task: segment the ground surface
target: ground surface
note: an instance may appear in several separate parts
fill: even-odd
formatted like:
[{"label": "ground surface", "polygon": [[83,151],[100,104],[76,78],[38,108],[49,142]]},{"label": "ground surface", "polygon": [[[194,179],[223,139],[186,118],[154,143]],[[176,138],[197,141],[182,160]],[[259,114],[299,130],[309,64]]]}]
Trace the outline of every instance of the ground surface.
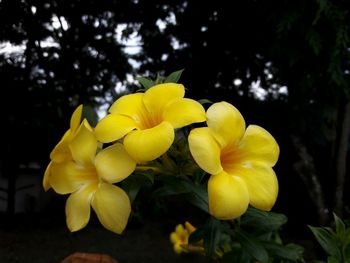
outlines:
[{"label": "ground surface", "polygon": [[[90,223],[86,228],[73,234],[69,232],[64,225],[57,224],[57,222],[65,219],[61,217],[56,219],[44,218],[38,218],[38,215],[33,216],[19,215],[11,222],[2,223],[0,230],[0,263],[58,263],[67,256],[75,252],[86,252],[107,254],[118,260],[119,263],[140,263],[161,262],[172,263],[179,262],[183,263],[190,262],[207,262],[203,257],[195,255],[177,255],[173,253],[169,237],[170,225],[162,221],[152,220],[137,226],[131,226],[120,236],[113,234],[95,222]],[[51,225],[50,220],[53,221]]]}]

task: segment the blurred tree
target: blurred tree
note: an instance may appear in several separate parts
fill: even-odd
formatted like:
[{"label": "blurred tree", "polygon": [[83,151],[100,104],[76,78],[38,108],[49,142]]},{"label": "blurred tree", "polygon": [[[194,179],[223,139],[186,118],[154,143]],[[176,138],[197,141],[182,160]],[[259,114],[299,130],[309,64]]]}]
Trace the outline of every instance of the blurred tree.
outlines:
[{"label": "blurred tree", "polygon": [[[308,212],[310,207],[300,207],[301,198],[314,203],[320,223],[326,222],[330,210],[336,210],[339,214],[348,202],[344,204],[344,187],[349,184],[347,166],[349,143],[349,2],[344,0],[282,1],[258,1],[254,0],[230,2],[226,1],[151,0],[69,1],[1,0],[0,5],[0,42],[8,42],[24,47],[23,53],[0,53],[0,77],[2,86],[1,105],[6,105],[5,127],[10,127],[7,131],[5,166],[10,164],[7,160],[41,160],[45,166],[49,152],[67,126],[67,118],[78,103],[90,104],[103,103],[116,96],[115,89],[117,82],[127,85],[127,73],[145,75],[158,72],[162,74],[185,68],[182,81],[188,89],[189,96],[197,98],[208,98],[214,101],[225,100],[232,102],[241,110],[249,123],[256,123],[265,127],[275,135],[281,146],[281,158],[277,168],[281,185],[282,205],[290,205],[282,211],[298,218],[297,211]],[[124,40],[136,34],[139,39],[135,47],[138,51],[131,54],[126,51],[130,43]],[[289,204],[293,198],[299,201]]]},{"label": "blurred tree", "polygon": [[[232,101],[241,108],[250,121],[261,121],[266,118],[263,123],[272,126],[271,130],[281,135],[289,134],[290,138],[281,138],[282,155],[290,154],[283,149],[294,149],[294,154],[288,156],[288,163],[280,164],[287,167],[294,166],[305,184],[318,213],[319,220],[322,224],[327,222],[331,209],[341,214],[344,206],[344,189],[346,185],[346,174],[347,154],[349,147],[350,122],[349,101],[349,3],[345,1],[330,1],[326,0],[310,1],[240,1],[233,3],[225,1],[198,2],[182,1],[140,1],[141,11],[147,16],[139,31],[143,40],[143,51],[138,58],[142,63],[140,70],[146,74],[161,69],[169,72],[175,65],[180,68],[185,68],[184,79],[190,92],[196,96],[205,96],[215,100],[223,99]],[[264,112],[264,116],[255,116],[260,112]],[[163,19],[165,9],[167,14]]]}]

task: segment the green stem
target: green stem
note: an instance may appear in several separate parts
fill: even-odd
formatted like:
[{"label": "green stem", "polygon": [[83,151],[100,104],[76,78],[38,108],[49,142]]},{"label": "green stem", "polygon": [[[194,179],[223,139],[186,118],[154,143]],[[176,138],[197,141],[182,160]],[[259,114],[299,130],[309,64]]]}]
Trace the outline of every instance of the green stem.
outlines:
[{"label": "green stem", "polygon": [[135,170],[138,171],[142,172],[145,171],[151,170],[155,172],[160,173],[161,171],[162,170],[157,167],[149,166],[137,166]]}]

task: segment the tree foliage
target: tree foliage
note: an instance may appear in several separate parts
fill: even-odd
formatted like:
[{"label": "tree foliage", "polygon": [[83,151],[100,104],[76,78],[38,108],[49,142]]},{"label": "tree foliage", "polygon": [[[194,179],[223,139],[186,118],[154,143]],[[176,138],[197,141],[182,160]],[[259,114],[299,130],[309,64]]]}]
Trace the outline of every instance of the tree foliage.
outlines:
[{"label": "tree foliage", "polygon": [[[287,186],[302,188],[302,181],[291,167],[300,160],[300,148],[294,144],[291,135],[297,138],[313,163],[312,173],[323,188],[321,199],[328,200],[319,209],[332,209],[335,182],[339,143],[349,136],[348,131],[340,132],[346,113],[344,109],[349,100],[349,5],[347,1],[314,0],[310,1],[225,1],[151,0],[75,1],[52,0],[1,0],[0,5],[0,42],[22,46],[23,51],[15,53],[0,52],[1,105],[6,105],[5,125],[7,139],[6,143],[7,155],[2,159],[5,164],[7,159],[18,160],[13,166],[31,160],[46,161],[48,150],[57,142],[72,108],[81,103],[93,105],[100,104],[117,96],[115,86],[129,86],[128,74],[153,77],[157,73],[164,75],[179,69],[184,69],[181,79],[191,96],[199,99],[226,100],[235,104],[245,115],[250,123],[261,123],[275,134],[281,145],[281,164],[277,168],[280,175],[282,202],[291,198],[308,198],[306,190],[303,195]],[[131,44],[125,40],[135,35],[140,39]],[[303,208],[296,204],[292,210],[310,211],[308,207]],[[127,48],[134,48],[139,52],[127,53]],[[132,88],[141,88],[135,84]],[[306,187],[315,187],[312,183]]]}]

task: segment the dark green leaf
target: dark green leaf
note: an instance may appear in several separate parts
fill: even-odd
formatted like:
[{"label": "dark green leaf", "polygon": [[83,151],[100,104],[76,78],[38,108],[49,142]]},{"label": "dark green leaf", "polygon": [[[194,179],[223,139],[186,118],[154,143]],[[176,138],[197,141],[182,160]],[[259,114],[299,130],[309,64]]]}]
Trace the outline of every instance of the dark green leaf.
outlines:
[{"label": "dark green leaf", "polygon": [[252,257],[244,251],[236,249],[224,254],[222,260],[223,263],[231,263],[235,262],[244,263],[251,263],[252,261]]},{"label": "dark green leaf", "polygon": [[185,70],[183,69],[176,71],[172,73],[168,76],[166,78],[164,81],[164,83],[177,83],[181,76],[183,71]]},{"label": "dark green leaf", "polygon": [[303,255],[304,249],[304,248],[298,245],[294,244],[288,244],[285,246],[279,244],[267,242],[265,243],[264,241],[263,245],[270,255],[275,256],[276,256],[282,259],[294,261],[301,260]]},{"label": "dark green leaf", "polygon": [[332,256],[329,256],[327,259],[327,263],[341,263],[341,261],[336,258]]},{"label": "dark green leaf", "polygon": [[191,183],[187,181],[183,183],[187,186],[185,187],[189,189],[192,191],[188,194],[187,195],[187,200],[191,203],[205,212],[208,213],[208,194],[205,187],[201,185]]},{"label": "dark green leaf", "polygon": [[267,263],[269,259],[268,253],[267,252],[263,245],[254,237],[249,235],[245,232],[243,230],[239,229],[236,233],[237,240],[238,240],[242,247],[242,249],[252,256],[254,258],[262,263]]},{"label": "dark green leaf", "polygon": [[148,78],[144,77],[136,77],[136,81],[137,79],[145,89],[147,89],[153,86],[154,86],[155,82],[154,84],[154,81]]},{"label": "dark green leaf", "polygon": [[192,233],[189,237],[188,243],[193,244],[198,242],[202,240],[203,240],[204,236],[204,230],[203,228],[199,228],[197,229],[196,230],[196,231]]},{"label": "dark green leaf", "polygon": [[346,229],[345,225],[341,219],[334,213],[333,214],[334,218],[336,227],[336,230],[337,236],[341,238],[342,240],[345,234],[345,227]]},{"label": "dark green leaf", "polygon": [[203,105],[204,104],[213,104],[213,102],[207,99],[202,99],[198,100],[199,103]]},{"label": "dark green leaf", "polygon": [[320,227],[315,227],[309,226],[309,227],[317,240],[327,254],[334,257],[340,261],[341,259],[341,252],[337,246],[337,242],[336,238],[333,233],[332,233],[327,229]]},{"label": "dark green leaf", "polygon": [[204,248],[207,256],[211,258],[212,258],[215,253],[215,251],[220,241],[221,231],[221,223],[220,221],[213,218],[210,218],[208,222],[206,224],[204,228]]},{"label": "dark green leaf", "polygon": [[130,176],[125,180],[124,180],[122,184],[122,188],[125,190],[129,197],[131,202],[133,202],[135,199],[142,186],[148,183],[149,185],[149,183],[153,184],[153,179],[151,178],[155,175],[144,173],[146,174],[134,174]]},{"label": "dark green leaf", "polygon": [[261,229],[265,231],[275,231],[277,230],[283,225],[287,222],[287,218],[285,215],[271,212],[267,212],[263,211],[250,207],[249,207],[247,211],[242,218],[241,222],[242,226],[251,227],[255,229]]}]

